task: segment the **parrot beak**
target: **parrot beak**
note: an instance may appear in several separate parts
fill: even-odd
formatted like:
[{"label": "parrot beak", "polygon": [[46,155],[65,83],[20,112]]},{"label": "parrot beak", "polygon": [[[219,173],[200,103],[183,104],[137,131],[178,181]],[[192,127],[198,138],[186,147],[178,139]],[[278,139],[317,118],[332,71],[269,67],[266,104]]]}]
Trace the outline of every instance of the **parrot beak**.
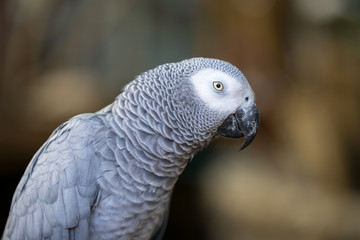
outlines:
[{"label": "parrot beak", "polygon": [[221,124],[217,130],[217,133],[222,136],[232,138],[236,138],[245,137],[244,142],[240,149],[241,150],[245,148],[252,142],[256,135],[259,123],[259,115],[258,110],[255,104],[250,107],[245,109],[241,108],[237,109],[235,113],[226,118],[222,124]]}]

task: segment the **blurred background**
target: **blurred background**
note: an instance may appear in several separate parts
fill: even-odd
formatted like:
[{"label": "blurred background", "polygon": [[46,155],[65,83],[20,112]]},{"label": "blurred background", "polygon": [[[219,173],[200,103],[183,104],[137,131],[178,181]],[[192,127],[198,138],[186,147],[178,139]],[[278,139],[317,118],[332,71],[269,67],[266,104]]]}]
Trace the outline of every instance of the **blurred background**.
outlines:
[{"label": "blurred background", "polygon": [[96,111],[111,102],[120,92],[123,86],[140,73],[161,64],[198,56],[219,58],[230,62],[242,70],[255,91],[261,119],[258,135],[250,147],[239,153],[241,140],[218,139],[192,161],[179,180],[174,193],[170,218],[165,239],[207,239],[211,240],[236,239],[360,239],[360,2],[356,0],[157,0],[110,0],[106,1],[84,0],[55,0],[49,1],[1,0],[0,5],[0,180],[2,196],[0,227],[5,224],[13,192],[25,168],[35,152],[59,124],[76,114]]}]

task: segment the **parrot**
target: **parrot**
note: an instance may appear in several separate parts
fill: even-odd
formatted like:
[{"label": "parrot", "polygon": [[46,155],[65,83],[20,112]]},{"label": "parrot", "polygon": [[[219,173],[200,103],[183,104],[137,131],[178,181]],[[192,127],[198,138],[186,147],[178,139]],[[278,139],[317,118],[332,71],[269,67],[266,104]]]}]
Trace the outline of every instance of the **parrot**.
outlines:
[{"label": "parrot", "polygon": [[248,146],[256,136],[259,124],[259,114],[255,101],[255,95],[247,79],[239,69],[228,62],[214,58],[195,57],[177,62],[162,64],[137,76],[127,84],[111,104],[94,113],[86,113],[75,116],[59,126],[35,154],[26,169],[14,193],[2,239],[154,239],[161,239],[165,230],[169,214],[169,206],[174,186],[180,175],[196,153],[203,149],[219,136],[231,138],[244,138],[240,151]]}]

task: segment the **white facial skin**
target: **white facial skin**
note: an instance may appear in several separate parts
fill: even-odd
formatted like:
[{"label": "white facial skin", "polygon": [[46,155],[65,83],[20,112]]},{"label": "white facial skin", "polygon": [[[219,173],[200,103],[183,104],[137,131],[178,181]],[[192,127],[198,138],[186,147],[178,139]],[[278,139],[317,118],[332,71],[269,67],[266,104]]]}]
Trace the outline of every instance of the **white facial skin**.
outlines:
[{"label": "white facial skin", "polygon": [[[223,113],[228,114],[234,113],[239,107],[246,108],[250,106],[254,103],[254,94],[249,84],[245,78],[242,81],[234,78],[225,73],[221,71],[209,68],[202,70],[191,76],[190,81],[193,85],[201,100],[205,102],[210,108]],[[220,82],[220,85],[216,84]]]}]

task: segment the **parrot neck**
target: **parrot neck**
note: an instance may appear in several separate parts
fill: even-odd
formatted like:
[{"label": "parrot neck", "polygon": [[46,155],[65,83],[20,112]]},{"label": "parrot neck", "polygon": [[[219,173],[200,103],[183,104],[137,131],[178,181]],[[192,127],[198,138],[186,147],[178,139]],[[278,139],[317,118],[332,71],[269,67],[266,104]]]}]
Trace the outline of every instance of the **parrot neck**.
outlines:
[{"label": "parrot neck", "polygon": [[135,161],[147,172],[153,173],[156,177],[161,177],[168,181],[170,185],[173,185],[188,163],[198,151],[210,142],[212,138],[207,140],[196,138],[191,134],[175,121],[171,121],[171,115],[164,120],[164,116],[160,112],[154,111],[159,108],[142,108],[140,104],[135,104],[127,100],[125,97],[118,98],[117,103],[113,105],[111,117],[108,121],[112,128],[116,130],[119,136],[126,139],[126,146],[131,145],[132,148],[130,153],[134,156]]}]

